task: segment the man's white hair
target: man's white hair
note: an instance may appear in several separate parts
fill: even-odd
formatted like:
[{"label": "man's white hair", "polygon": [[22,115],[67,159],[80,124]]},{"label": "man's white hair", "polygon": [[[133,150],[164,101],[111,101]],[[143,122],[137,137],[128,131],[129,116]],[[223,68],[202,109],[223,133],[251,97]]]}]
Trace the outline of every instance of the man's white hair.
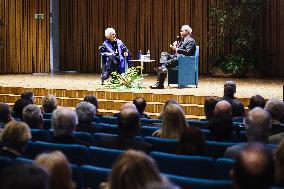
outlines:
[{"label": "man's white hair", "polygon": [[188,25],[183,25],[182,28],[182,30],[184,30],[190,33],[191,35],[192,31],[192,28]]},{"label": "man's white hair", "polygon": [[116,32],[115,31],[113,28],[107,28],[105,31],[105,36],[107,37]]}]

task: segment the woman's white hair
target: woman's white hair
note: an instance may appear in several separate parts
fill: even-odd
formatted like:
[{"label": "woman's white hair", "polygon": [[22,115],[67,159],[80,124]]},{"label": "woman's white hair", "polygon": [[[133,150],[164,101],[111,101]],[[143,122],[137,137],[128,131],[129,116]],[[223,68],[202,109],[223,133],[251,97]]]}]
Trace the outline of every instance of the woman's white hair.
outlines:
[{"label": "woman's white hair", "polygon": [[182,28],[182,30],[184,30],[190,33],[191,35],[192,31],[192,28],[188,25],[183,25]]},{"label": "woman's white hair", "polygon": [[113,28],[107,28],[105,31],[105,36],[107,37],[116,32],[115,31]]}]

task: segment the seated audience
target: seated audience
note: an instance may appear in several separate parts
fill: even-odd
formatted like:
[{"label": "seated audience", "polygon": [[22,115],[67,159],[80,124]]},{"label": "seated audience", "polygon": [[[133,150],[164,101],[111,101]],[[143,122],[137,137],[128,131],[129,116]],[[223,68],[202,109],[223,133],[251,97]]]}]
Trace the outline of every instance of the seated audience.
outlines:
[{"label": "seated audience", "polygon": [[16,163],[14,164],[5,168],[5,169],[1,170],[0,177],[0,188],[3,189],[49,189],[49,176],[47,172],[45,170],[34,164]]},{"label": "seated audience", "polygon": [[284,187],[284,141],[282,141],[279,145],[276,151],[275,156],[275,185],[282,187]]},{"label": "seated audience", "polygon": [[13,120],[13,118],[11,112],[11,111],[8,104],[4,103],[0,103],[0,126],[4,126],[3,127],[9,122]]},{"label": "seated audience", "polygon": [[144,189],[148,185],[152,183],[161,182],[166,183],[170,182],[166,178],[161,175],[155,162],[151,157],[141,152],[129,150],[119,156],[112,167],[112,170],[108,178],[108,182],[101,184],[101,188],[106,189]]},{"label": "seated audience", "polygon": [[205,138],[202,132],[198,127],[194,126],[190,126],[185,128],[183,133],[179,141],[177,149],[177,154],[184,155],[196,155],[200,156],[203,155],[205,147]]},{"label": "seated audience", "polygon": [[126,150],[129,149],[140,150],[149,153],[151,150],[152,145],[151,144],[146,142],[141,139],[137,139],[136,137],[139,132],[140,126],[141,125],[140,118],[139,114],[137,110],[132,108],[125,108],[120,112],[120,116],[118,118],[118,136],[106,136],[102,137],[100,141],[96,142],[96,145],[103,147],[110,148],[114,148]]},{"label": "seated audience", "polygon": [[87,142],[83,141],[80,140],[74,137],[73,134],[76,128],[76,126],[78,122],[78,118],[76,112],[68,108],[57,108],[57,109],[53,111],[51,120],[52,126],[54,133],[54,137],[52,142],[56,143],[69,144],[78,144],[90,146],[91,144]]},{"label": "seated audience", "polygon": [[41,110],[37,105],[31,104],[27,106],[23,109],[23,112],[22,117],[24,122],[28,124],[31,129],[42,129],[43,127],[43,116]]},{"label": "seated audience", "polygon": [[84,97],[84,101],[88,102],[92,104],[96,107],[97,110],[98,108],[98,100],[96,96],[93,95],[89,95]]},{"label": "seated audience", "polygon": [[[128,102],[126,103],[121,106],[121,107],[120,111],[122,111],[124,109],[128,109],[129,108],[133,109],[137,111],[137,109],[135,105],[132,103]],[[114,112],[113,117],[119,117],[120,116],[120,112],[117,113],[115,113]]]},{"label": "seated audience", "polygon": [[179,105],[179,104],[176,100],[172,99],[168,99],[170,100],[167,100],[163,106],[162,110],[159,115],[158,118],[161,119],[162,119],[163,114],[166,107],[170,104],[175,104]]},{"label": "seated audience", "polygon": [[153,135],[161,138],[174,139],[179,139],[182,135],[184,131],[185,128],[189,126],[185,117],[185,113],[184,112],[180,106],[176,104],[168,104],[163,111],[162,122],[162,124],[161,129],[154,132]]},{"label": "seated audience", "polygon": [[78,118],[78,124],[76,130],[76,131],[81,132],[88,132],[90,133],[99,132],[102,130],[98,125],[95,127],[93,122],[92,124],[93,119],[96,114],[96,107],[92,104],[88,102],[84,101],[83,101],[76,105],[76,111]]},{"label": "seated audience", "polygon": [[14,121],[10,121],[3,130],[1,136],[1,141],[2,147],[0,151],[0,156],[5,156],[14,159],[20,156],[22,156],[27,145],[29,140],[31,139],[31,134],[30,129],[26,123],[22,122]]},{"label": "seated audience", "polygon": [[263,144],[259,143],[251,143],[246,145],[244,149],[237,158],[233,169],[231,173],[233,179],[235,184],[235,189],[269,189],[271,186],[273,181],[274,171],[274,163],[272,155],[270,150],[266,148]]},{"label": "seated audience", "polygon": [[284,124],[283,124],[279,121],[281,120],[284,113],[284,105],[283,101],[279,99],[276,97],[271,97],[268,101],[265,106],[265,110],[268,111],[271,116],[272,119],[271,134],[272,135],[278,134],[284,132]]},{"label": "seated audience", "polygon": [[204,112],[206,117],[206,121],[207,119],[208,121],[213,117],[213,113],[215,108],[215,104],[216,105],[218,101],[217,98],[210,96],[208,97],[206,97],[204,103]]},{"label": "seated audience", "polygon": [[236,92],[236,85],[234,81],[226,81],[226,83],[224,85],[224,96],[219,100],[224,100],[230,103],[232,108],[232,117],[241,117],[245,115],[245,111],[244,106],[241,102],[234,97],[234,95]]},{"label": "seated audience", "polygon": [[13,115],[15,118],[19,118],[22,119],[22,114],[24,107],[25,107],[30,104],[34,104],[35,103],[34,100],[34,96],[32,92],[30,91],[26,91],[28,92],[25,92],[21,94],[21,98],[16,101],[13,107]]},{"label": "seated audience", "polygon": [[55,189],[75,189],[75,184],[72,180],[72,171],[68,160],[64,154],[62,152],[58,151],[48,153],[39,155],[35,160],[36,164],[37,164],[45,169],[49,172],[50,178],[50,188]]},{"label": "seated audience", "polygon": [[146,100],[144,98],[140,97],[136,98],[133,100],[133,103],[136,107],[139,113],[141,118],[145,118],[150,119],[150,117],[146,114],[144,112],[147,105]]},{"label": "seated audience", "polygon": [[233,124],[231,115],[231,104],[224,100],[222,100],[218,102],[215,107],[213,116],[209,122],[208,125],[208,127],[214,138],[214,140],[219,141],[229,141],[233,140]]},{"label": "seated audience", "polygon": [[[256,107],[248,113],[247,117],[245,119],[245,128],[247,132],[248,142],[253,142],[268,143],[268,139],[270,132],[271,122],[271,118],[269,114],[264,110],[262,108]],[[230,158],[236,158],[243,150],[246,144],[247,143],[242,143],[228,148],[225,153],[225,157]]]},{"label": "seated audience", "polygon": [[42,109],[43,113],[52,113],[56,108],[57,110],[57,101],[55,96],[51,94],[49,94],[45,95],[42,99]]},{"label": "seated audience", "polygon": [[259,107],[264,109],[265,105],[265,103],[266,103],[264,98],[260,95],[255,95],[251,97],[249,103],[248,108],[251,110],[255,108],[255,107]]}]

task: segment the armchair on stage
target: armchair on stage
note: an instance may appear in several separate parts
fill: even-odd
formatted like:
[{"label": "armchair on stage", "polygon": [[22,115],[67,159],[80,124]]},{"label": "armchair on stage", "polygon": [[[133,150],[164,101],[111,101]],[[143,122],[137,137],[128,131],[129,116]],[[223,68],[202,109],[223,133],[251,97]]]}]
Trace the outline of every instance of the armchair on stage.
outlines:
[{"label": "armchair on stage", "polygon": [[[114,55],[112,54],[114,53],[105,52],[104,53],[100,53],[100,61],[101,73],[101,77],[104,74],[105,70],[106,63],[109,57]],[[130,55],[128,56],[124,56],[124,63],[125,63],[123,68],[118,70],[120,74],[126,72],[129,66],[129,59]],[[104,81],[102,79],[102,85]]]},{"label": "armchair on stage", "polygon": [[199,46],[196,46],[195,56],[182,56],[178,58],[178,66],[177,66],[173,68],[169,69],[168,74],[168,85],[173,84],[178,84],[179,87],[190,85],[195,85],[197,89],[198,83],[198,72],[199,52]]}]

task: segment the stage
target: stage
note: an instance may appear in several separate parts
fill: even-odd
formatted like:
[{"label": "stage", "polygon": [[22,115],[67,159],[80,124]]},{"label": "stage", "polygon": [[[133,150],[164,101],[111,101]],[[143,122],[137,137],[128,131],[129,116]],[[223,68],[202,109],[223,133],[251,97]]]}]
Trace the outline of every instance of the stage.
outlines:
[{"label": "stage", "polygon": [[[156,79],[155,75],[149,75],[142,81],[146,88],[144,89],[133,91],[142,93],[147,92],[162,94],[190,95],[207,96],[223,96],[223,85],[226,80],[232,80],[236,81],[237,87],[237,91],[236,96],[242,98],[250,98],[252,95],[259,94],[263,96],[267,99],[272,96],[276,96],[282,99],[283,97],[283,89],[284,79],[263,79],[241,78],[223,78],[204,76],[200,75],[198,88],[191,87],[180,89],[173,85],[170,87],[167,86],[167,80],[165,83],[165,89],[150,89],[149,87],[155,83]],[[88,90],[109,90],[103,85],[101,85],[100,76],[99,74],[85,74],[63,73],[59,73],[55,74],[8,74],[0,75],[0,86],[5,87],[14,87],[37,88],[59,89]]]}]

